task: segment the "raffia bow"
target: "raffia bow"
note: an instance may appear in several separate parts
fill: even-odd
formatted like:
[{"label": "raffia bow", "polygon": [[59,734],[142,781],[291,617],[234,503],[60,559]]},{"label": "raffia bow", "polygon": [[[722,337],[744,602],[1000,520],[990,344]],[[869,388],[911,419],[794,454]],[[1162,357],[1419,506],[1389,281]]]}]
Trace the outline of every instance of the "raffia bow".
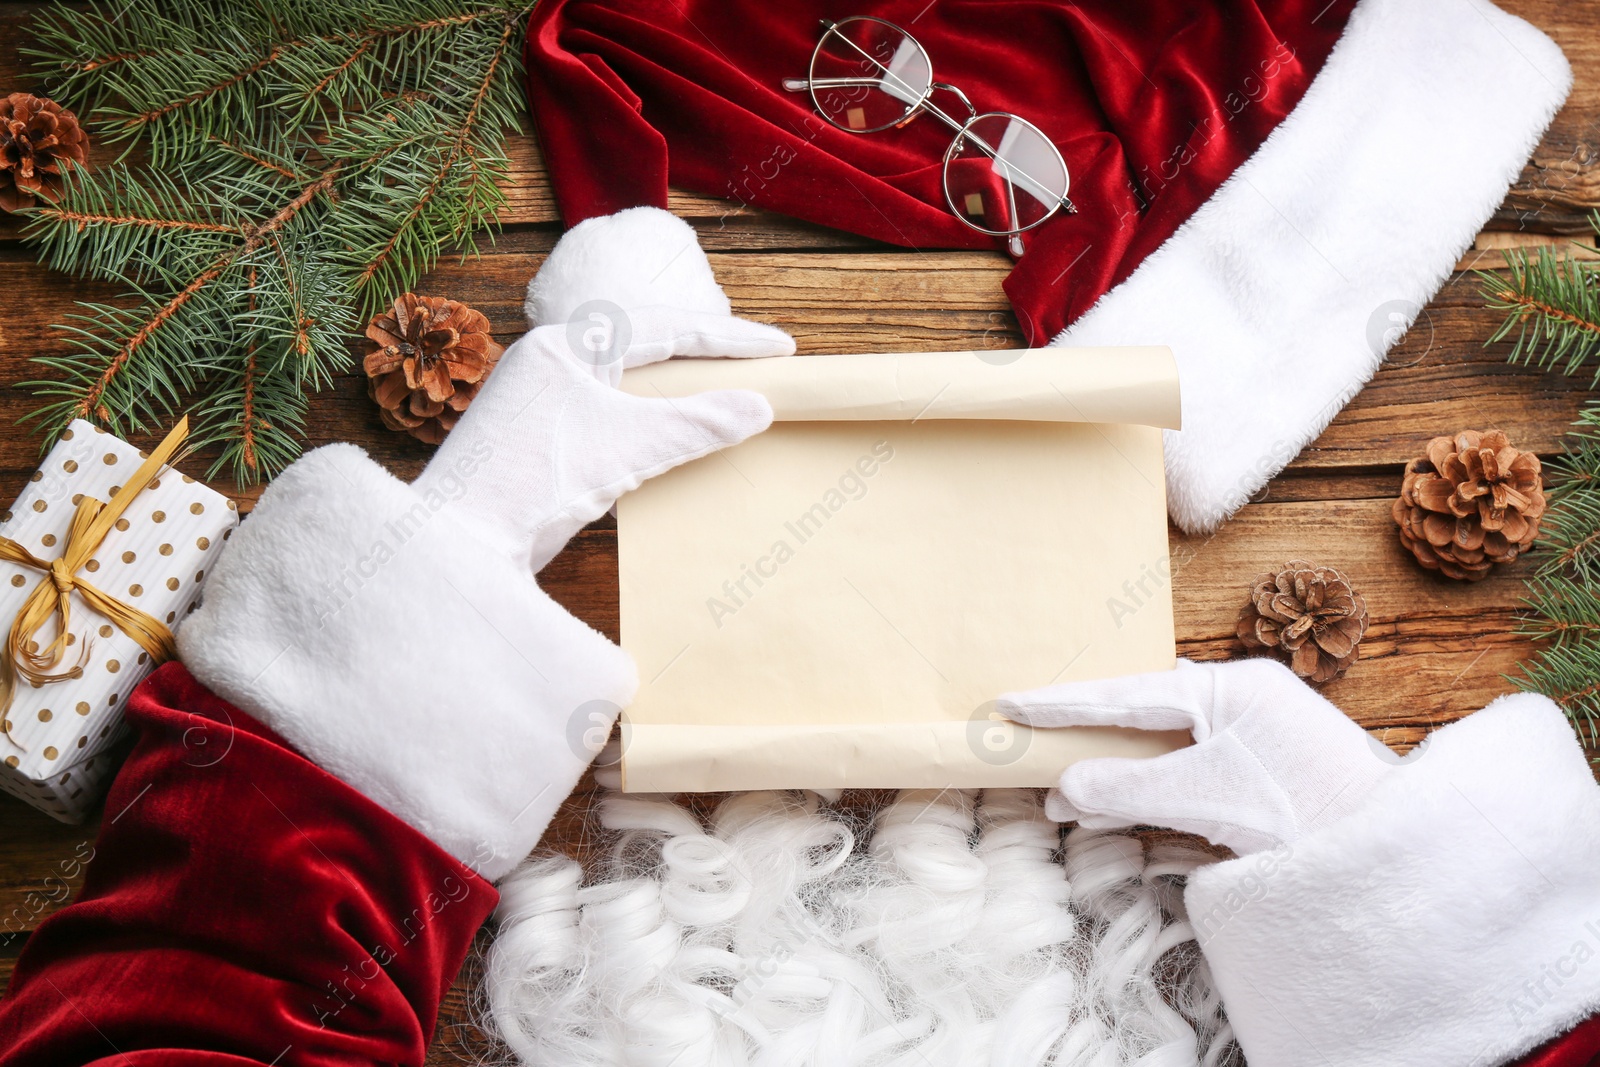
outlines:
[{"label": "raffia bow", "polygon": [[[69,644],[72,593],[77,592],[84,602],[137,642],[159,664],[175,655],[174,635],[162,621],[104,592],[78,575],[79,570],[99,548],[104,538],[134,500],[158,476],[184,442],[188,428],[185,416],[107,503],[83,495],[71,520],[61,557],[52,561],[43,560],[15,541],[0,535],[0,560],[38,569],[45,575],[32,590],[11,625],[4,657],[0,664],[0,718],[9,711],[21,677],[36,686],[81,677],[90,642],[85,639],[76,664],[65,671],[57,671]],[[58,618],[57,637],[42,649],[33,638],[51,616]],[[4,733],[10,738],[10,723],[4,722]]]}]

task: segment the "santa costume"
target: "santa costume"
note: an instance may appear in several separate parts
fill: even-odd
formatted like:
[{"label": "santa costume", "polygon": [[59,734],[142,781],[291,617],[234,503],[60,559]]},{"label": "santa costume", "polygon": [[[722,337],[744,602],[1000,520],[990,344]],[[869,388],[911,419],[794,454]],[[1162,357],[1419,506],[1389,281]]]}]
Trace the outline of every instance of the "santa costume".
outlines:
[{"label": "santa costume", "polygon": [[[661,403],[614,390],[620,368],[675,356],[751,357],[793,352],[782,331],[733,317],[690,228],[649,206],[589,218],[564,237],[529,290],[530,323],[418,481],[405,485],[349,444],[312,451],[275,480],[207,579],[205,604],[178,631],[180,655],[137,689],[127,711],[141,738],[113,787],[84,889],[30,937],[0,1010],[0,1064],[422,1064],[443,996],[496,900],[495,886],[534,846],[593,754],[568,736],[575,710],[625,706],[637,685],[628,657],[542,592],[535,575],[575,533],[642,480],[763,430],[771,415],[762,397],[736,391]],[[1041,727],[1095,722],[1192,732],[1196,745],[1149,761],[1090,760],[1067,770],[1050,811],[1088,826],[1164,825],[1199,833],[1237,853],[1190,878],[1186,902],[1246,1059],[1257,1067],[1308,1064],[1577,1067],[1600,1052],[1600,787],[1560,709],[1540,696],[1512,695],[1437,733],[1400,763],[1376,756],[1359,727],[1276,665],[1246,662],[1004,696],[1004,711]],[[1472,165],[1452,174],[1472,195],[1437,197],[1428,225],[1361,219],[1438,280],[1471,218],[1480,223],[1565,90],[1560,55],[1526,25],[1470,0],[1445,7],[1369,1],[1283,9],[1301,33],[1273,119],[1214,168],[1185,170],[1171,181],[1196,183],[1193,215],[1120,240],[1071,304],[1111,328],[1141,277],[1230,280],[1213,291],[1217,328],[1236,329],[1233,372],[1270,376],[1266,304],[1303,285],[1305,306],[1333,308],[1330,291],[1370,297],[1371,267],[1269,278],[1256,238],[1310,230],[1318,248],[1367,255],[1340,182],[1371,190],[1378,153],[1473,150]],[[612,24],[575,44],[560,17],[581,5],[547,3],[533,19],[534,78],[559,76],[552,52],[571,48],[567,72],[615,94],[620,168],[651,135],[634,118],[663,121],[615,55],[659,24],[591,7]],[[1349,164],[1307,199],[1263,198],[1279,221],[1228,207],[1283,171],[1244,170],[1280,143],[1309,168]],[[1230,19],[1170,34],[1199,65],[1242,25],[1240,71],[1281,35],[1255,5],[1222,5]],[[1037,41],[1071,21],[1086,83],[1120,52],[1109,7],[1040,21],[1027,3],[1009,6]],[[633,336],[617,365],[578,359],[565,326],[580,305],[596,299],[626,311]],[[1295,139],[1291,125],[1308,106],[1350,90],[1364,120]],[[1087,185],[1115,203],[1118,180],[1092,181],[1094,146],[1067,144],[1087,215]],[[925,41],[941,54],[979,9],[960,4],[925,15],[950,29]],[[1514,87],[1483,72],[1509,41],[1531,70]],[[1198,482],[1193,522],[1215,521],[1227,509]],[[678,79],[735,99],[712,71],[678,68]],[[1348,364],[1322,384],[1337,398],[1365,376]],[[474,663],[472,671],[427,671],[434,659]],[[1414,124],[1391,127],[1381,92]],[[664,197],[667,162],[643,174]],[[671,246],[678,251],[663,267],[641,251]],[[1122,47],[1147,37],[1129,14]],[[1120,121],[1103,100],[1078,112]],[[953,244],[967,236],[928,215]],[[1149,340],[1094,334],[1094,344]],[[995,58],[994,93],[1010,65]],[[1100,152],[1126,152],[1101,133]],[[1182,75],[1144,68],[1156,83]]]},{"label": "santa costume", "polygon": [[[763,429],[771,415],[761,397],[732,391],[666,404],[617,392],[569,348],[563,323],[578,298],[614,301],[633,319],[627,365],[675,355],[758,356],[793,350],[781,331],[734,318],[693,242],[671,271],[649,278],[633,254],[632,227],[679,227],[644,210],[587,222],[565,238],[530,291],[530,308],[551,322],[518,341],[423,475],[408,487],[348,444],[314,450],[273,483],[208,580],[205,604],[179,630],[180,656],[137,689],[128,713],[142,737],[111,791],[94,860],[79,898],[44,922],[28,941],[0,1010],[0,1064],[422,1064],[442,998],[497,898],[493,887],[535,844],[591,754],[566,739],[575,709],[625,705],[636,684],[627,656],[541,592],[534,575],[575,532],[642,479]],[[1561,710],[1541,696],[1515,695],[1434,734],[1419,755],[1394,765],[1374,756],[1361,729],[1274,663],[1245,662],[1011,695],[1000,706],[1037,726],[1101,722],[1192,731],[1197,745],[1153,760],[1087,760],[1067,772],[1050,810],[1090,827],[1154,823],[1196,831],[1240,854],[1195,873],[1185,896],[1247,1062],[1252,1064],[1586,1065],[1600,1047],[1600,789]],[[409,667],[439,657],[477,665],[449,676]]]}]

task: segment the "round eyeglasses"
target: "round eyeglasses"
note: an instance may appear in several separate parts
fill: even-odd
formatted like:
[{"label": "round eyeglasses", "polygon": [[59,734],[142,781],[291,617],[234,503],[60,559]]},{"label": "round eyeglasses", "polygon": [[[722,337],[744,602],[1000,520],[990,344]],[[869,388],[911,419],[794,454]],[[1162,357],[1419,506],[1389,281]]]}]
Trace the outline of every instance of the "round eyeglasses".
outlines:
[{"label": "round eyeglasses", "polygon": [[[934,81],[928,52],[905,30],[879,17],[857,16],[834,22],[823,20],[824,33],[813,51],[808,77],[784,79],[785,90],[809,93],[817,112],[833,126],[850,133],[873,133],[903,126],[925,111],[956,132],[943,160],[943,190],[949,209],[969,227],[983,233],[1007,238],[1011,254],[1020,256],[1024,250],[1020,234],[1037,227],[1059,211],[1077,213],[1067,194],[1070,174],[1058,149],[1034,124],[1008,112],[979,113],[965,93],[953,85]],[[967,115],[964,121],[932,102],[935,90],[956,97]]]}]

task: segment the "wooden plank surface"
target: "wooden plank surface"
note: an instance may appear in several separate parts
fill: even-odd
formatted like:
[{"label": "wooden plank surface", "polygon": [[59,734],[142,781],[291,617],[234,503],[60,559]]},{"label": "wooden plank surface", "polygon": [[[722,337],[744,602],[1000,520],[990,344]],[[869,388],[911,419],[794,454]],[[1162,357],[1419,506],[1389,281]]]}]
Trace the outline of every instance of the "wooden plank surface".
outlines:
[{"label": "wooden plank surface", "polygon": [[[1516,0],[1503,5],[1549,31],[1566,51],[1578,79],[1571,97],[1472,251],[1363,393],[1237,517],[1213,537],[1172,536],[1177,624],[1182,654],[1210,660],[1236,656],[1232,621],[1254,574],[1291,557],[1310,557],[1345,568],[1367,596],[1373,623],[1356,668],[1325,692],[1376,735],[1401,749],[1510,688],[1504,677],[1531,646],[1511,633],[1522,590],[1522,565],[1473,586],[1448,582],[1417,568],[1399,547],[1388,512],[1403,464],[1433,435],[1467,427],[1502,426],[1524,447],[1552,452],[1584,395],[1569,378],[1505,364],[1505,346],[1482,345],[1498,318],[1482,308],[1472,270],[1500,268],[1506,249],[1584,242],[1578,254],[1598,259],[1587,215],[1600,205],[1600,5]],[[1020,339],[1000,286],[1010,263],[1000,252],[911,252],[703,196],[674,191],[670,207],[694,225],[737,311],[790,329],[802,352],[944,350],[1014,346]],[[12,425],[35,404],[15,383],[33,375],[27,358],[61,350],[58,323],[74,299],[105,299],[114,291],[45,272],[17,242],[15,221],[0,216],[0,289],[9,297],[0,328],[0,495],[9,500],[35,466],[41,443],[30,430]],[[525,133],[512,137],[513,174],[503,233],[473,261],[443,263],[418,290],[457,297],[485,311],[503,342],[520,334],[522,290],[560,234],[560,222],[534,139]],[[64,827],[8,798],[0,798],[0,934],[0,984],[29,932],[77,888],[82,872],[65,873],[97,827]],[[614,639],[618,635],[615,526],[605,519],[582,532],[540,577],[555,599]],[[309,421],[310,444],[354,440],[403,478],[416,475],[431,450],[383,428],[354,371],[314,400]],[[469,1018],[472,963],[449,996],[430,1063],[474,1062],[484,1048]],[[32,87],[15,52],[32,5],[0,4],[0,86]],[[592,786],[587,782],[560,812],[544,844],[580,852]],[[1431,176],[1396,174],[1396,182],[1429,181]]]}]

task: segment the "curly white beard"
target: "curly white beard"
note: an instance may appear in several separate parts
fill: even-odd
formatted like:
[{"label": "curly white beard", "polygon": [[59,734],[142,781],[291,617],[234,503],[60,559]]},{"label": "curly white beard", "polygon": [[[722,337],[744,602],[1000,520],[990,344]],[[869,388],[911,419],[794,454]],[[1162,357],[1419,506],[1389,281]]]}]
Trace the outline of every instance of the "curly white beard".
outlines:
[{"label": "curly white beard", "polygon": [[704,825],[693,812],[666,799],[608,793],[599,804],[599,821],[614,837],[589,874],[567,857],[532,857],[502,883],[498,935],[489,953],[484,981],[487,1023],[526,1067],[844,1067],[849,1064],[924,1067],[1195,1065],[1210,1067],[1234,1055],[1232,1035],[1182,909],[1181,878],[1213,856],[1182,842],[1073,828],[1064,839],[1030,790],[903,791],[866,824],[814,794],[766,792],[730,795]]}]

